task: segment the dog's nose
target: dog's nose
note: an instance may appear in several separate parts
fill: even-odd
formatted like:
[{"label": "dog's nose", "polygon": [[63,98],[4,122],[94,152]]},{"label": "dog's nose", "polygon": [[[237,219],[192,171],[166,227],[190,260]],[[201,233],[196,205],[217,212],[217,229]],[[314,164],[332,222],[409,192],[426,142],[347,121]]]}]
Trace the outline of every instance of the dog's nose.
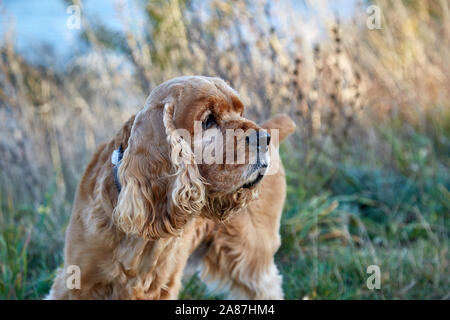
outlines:
[{"label": "dog's nose", "polygon": [[265,152],[268,150],[268,146],[270,142],[270,134],[266,131],[261,130],[257,130],[246,136],[246,141],[247,145],[251,146],[255,146],[256,145],[259,151]]}]

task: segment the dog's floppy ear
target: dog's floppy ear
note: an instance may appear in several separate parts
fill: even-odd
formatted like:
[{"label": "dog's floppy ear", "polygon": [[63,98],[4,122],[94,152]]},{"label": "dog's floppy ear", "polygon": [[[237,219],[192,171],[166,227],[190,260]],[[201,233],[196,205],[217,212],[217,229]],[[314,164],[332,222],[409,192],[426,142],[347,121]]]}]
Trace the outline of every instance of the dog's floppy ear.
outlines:
[{"label": "dog's floppy ear", "polygon": [[177,235],[192,215],[200,214],[205,202],[205,187],[197,166],[189,143],[183,139],[174,126],[173,117],[176,103],[171,99],[162,105],[149,106],[139,113],[134,122],[131,134],[118,171],[119,180],[122,187],[112,218],[116,226],[127,234],[136,235],[151,239]]},{"label": "dog's floppy ear", "polygon": [[169,192],[171,196],[171,208],[176,211],[181,211],[182,213],[195,214],[199,214],[205,204],[205,183],[199,172],[195,159],[194,154],[189,143],[180,135],[180,131],[176,129],[173,122],[174,108],[174,103],[166,103],[164,107],[164,113],[163,120],[170,152],[170,161],[172,168],[174,179],[173,183]]}]

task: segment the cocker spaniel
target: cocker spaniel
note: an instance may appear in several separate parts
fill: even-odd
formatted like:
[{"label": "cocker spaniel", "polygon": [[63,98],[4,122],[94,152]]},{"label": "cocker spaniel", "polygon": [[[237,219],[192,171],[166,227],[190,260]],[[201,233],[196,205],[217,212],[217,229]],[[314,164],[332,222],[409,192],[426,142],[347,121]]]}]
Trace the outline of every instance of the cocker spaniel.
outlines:
[{"label": "cocker spaniel", "polygon": [[274,262],[274,255],[280,245],[279,227],[286,186],[284,171],[278,153],[279,142],[293,132],[295,125],[286,115],[280,115],[264,123],[260,126],[243,117],[244,107],[236,92],[221,79],[198,76],[174,78],[153,89],[142,111],[129,119],[111,141],[99,147],[85,171],[78,188],[69,225],[66,232],[64,266],[58,271],[47,299],[177,299],[180,290],[183,273],[187,265],[199,269],[203,280],[227,290],[232,298],[269,299],[283,299],[281,277]]}]

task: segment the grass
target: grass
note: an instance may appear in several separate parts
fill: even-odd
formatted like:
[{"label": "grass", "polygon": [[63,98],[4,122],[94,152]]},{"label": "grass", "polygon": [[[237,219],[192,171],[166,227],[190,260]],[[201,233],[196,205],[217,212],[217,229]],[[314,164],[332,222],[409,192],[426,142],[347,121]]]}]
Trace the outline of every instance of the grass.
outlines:
[{"label": "grass", "polygon": [[11,202],[2,198],[0,212],[0,299],[41,299],[48,293],[56,268],[62,261],[62,248],[65,225],[70,211],[61,209],[60,215],[50,191],[46,196],[44,202],[35,209],[31,206],[22,205],[12,206]]}]

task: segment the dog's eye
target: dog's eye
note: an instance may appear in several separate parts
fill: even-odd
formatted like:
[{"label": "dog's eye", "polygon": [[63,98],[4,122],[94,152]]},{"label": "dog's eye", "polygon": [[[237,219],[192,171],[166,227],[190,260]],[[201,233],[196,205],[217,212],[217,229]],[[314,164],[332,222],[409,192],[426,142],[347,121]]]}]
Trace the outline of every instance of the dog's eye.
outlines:
[{"label": "dog's eye", "polygon": [[212,127],[213,126],[217,126],[217,123],[215,118],[213,114],[209,114],[205,120],[204,119],[202,126],[203,124],[203,129],[206,130]]}]

